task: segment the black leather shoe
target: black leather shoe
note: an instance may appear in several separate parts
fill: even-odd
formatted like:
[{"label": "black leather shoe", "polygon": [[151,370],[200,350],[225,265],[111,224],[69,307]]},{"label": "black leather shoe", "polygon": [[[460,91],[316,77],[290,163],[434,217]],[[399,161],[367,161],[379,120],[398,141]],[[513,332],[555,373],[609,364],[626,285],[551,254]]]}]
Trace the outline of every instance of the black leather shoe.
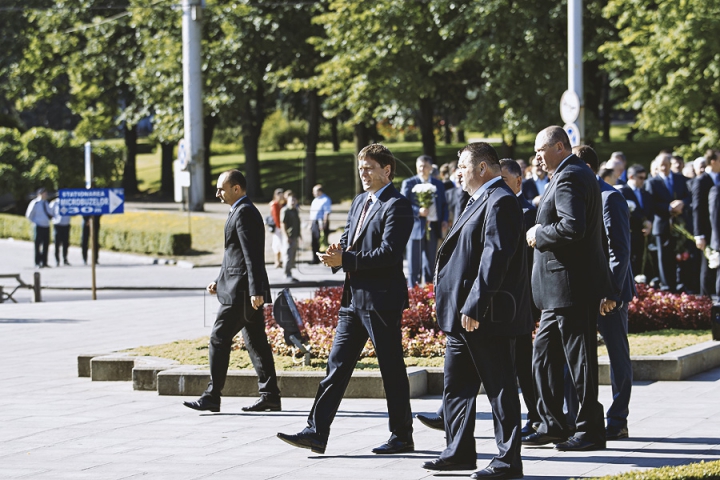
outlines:
[{"label": "black leather shoe", "polygon": [[628,438],[629,434],[627,427],[616,428],[614,427],[608,427],[606,430],[606,440],[617,440],[621,439]]},{"label": "black leather shoe", "polygon": [[428,470],[443,471],[473,470],[477,467],[475,463],[456,463],[439,458],[434,460],[427,462],[423,464],[423,468]]},{"label": "black leather shoe", "polygon": [[295,447],[310,449],[312,452],[321,454],[325,453],[327,443],[312,437],[310,434],[302,433],[291,435],[280,433],[276,434],[278,438]]},{"label": "black leather shoe", "polygon": [[264,396],[259,398],[255,403],[251,405],[246,407],[242,407],[242,411],[249,412],[281,411],[281,401],[279,397],[277,400],[271,400]]},{"label": "black leather shoe", "polygon": [[521,430],[521,437],[523,438],[533,434],[537,432],[535,430],[533,427],[533,422],[530,420],[528,420]]},{"label": "black leather shoe", "polygon": [[527,446],[539,446],[546,445],[552,443],[558,443],[562,442],[566,440],[566,438],[553,436],[536,432],[528,436],[522,438],[522,445]]},{"label": "black leather shoe", "polygon": [[195,401],[184,401],[183,405],[194,410],[215,412],[216,413],[220,411],[220,402],[215,402],[206,397],[202,397]]},{"label": "black leather shoe", "polygon": [[416,414],[415,418],[419,420],[422,424],[429,428],[437,430],[444,431],[444,420],[442,416],[436,415],[430,415]]},{"label": "black leather shoe", "polygon": [[510,469],[498,469],[491,466],[487,467],[471,474],[470,478],[475,479],[518,479],[523,478],[523,472],[518,470]]},{"label": "black leather shoe", "polygon": [[406,441],[401,441],[396,438],[391,438],[390,440],[376,448],[372,449],[372,453],[379,454],[394,454],[414,451],[414,444],[412,440]]},{"label": "black leather shoe", "polygon": [[605,442],[592,442],[575,437],[571,437],[564,442],[558,443],[555,447],[556,449],[562,451],[583,451],[604,450],[606,446]]}]

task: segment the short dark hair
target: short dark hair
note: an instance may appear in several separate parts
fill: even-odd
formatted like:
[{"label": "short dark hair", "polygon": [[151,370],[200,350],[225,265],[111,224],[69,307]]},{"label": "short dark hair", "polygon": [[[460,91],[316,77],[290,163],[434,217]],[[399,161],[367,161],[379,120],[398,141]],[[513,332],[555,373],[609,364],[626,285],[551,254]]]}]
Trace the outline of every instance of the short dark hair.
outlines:
[{"label": "short dark hair", "polygon": [[505,169],[511,174],[516,177],[522,176],[522,170],[520,166],[516,160],[509,158],[504,158],[499,161],[500,167]]},{"label": "short dark hair", "polygon": [[614,174],[614,170],[612,169],[604,168],[600,174],[601,179],[605,180],[609,177],[610,177]]},{"label": "short dark hair", "polygon": [[563,128],[558,126],[550,126],[543,130],[547,138],[546,145],[554,145],[561,142],[566,150],[571,150],[572,148],[569,138],[567,134]]},{"label": "short dark hair", "polygon": [[633,177],[635,177],[637,174],[646,173],[646,169],[642,165],[638,164],[635,164],[628,168],[627,173],[628,178]]},{"label": "short dark hair", "polygon": [[572,152],[587,164],[588,164],[593,172],[597,173],[599,168],[599,161],[596,153],[592,147],[585,145],[580,145],[582,146],[577,146],[572,149]]},{"label": "short dark hair", "polygon": [[419,155],[421,156],[417,157],[416,162],[419,161],[419,160],[429,164],[432,166],[433,164],[433,159],[431,156],[427,155]]},{"label": "short dark hair", "polygon": [[717,156],[715,151],[711,149],[707,149],[704,155],[705,159],[709,162],[717,159]]},{"label": "short dark hair", "polygon": [[247,183],[243,173],[236,169],[230,169],[222,173],[226,176],[225,180],[232,186],[236,185],[240,186],[244,192],[247,188]]},{"label": "short dark hair", "polygon": [[363,148],[358,154],[357,158],[359,162],[366,159],[371,159],[375,161],[383,168],[388,165],[391,167],[389,179],[393,181],[396,170],[396,159],[388,148],[380,144],[372,144]]},{"label": "short dark hair", "polygon": [[475,142],[467,145],[458,151],[458,158],[465,152],[469,152],[470,154],[471,163],[476,167],[480,162],[484,161],[491,167],[499,167],[499,157],[495,149],[489,144],[485,142]]}]

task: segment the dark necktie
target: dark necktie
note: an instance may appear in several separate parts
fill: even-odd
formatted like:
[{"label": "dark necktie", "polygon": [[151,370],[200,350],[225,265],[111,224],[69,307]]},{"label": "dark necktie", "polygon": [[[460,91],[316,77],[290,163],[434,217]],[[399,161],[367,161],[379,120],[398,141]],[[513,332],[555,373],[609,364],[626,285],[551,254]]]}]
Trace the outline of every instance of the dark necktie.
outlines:
[{"label": "dark necktie", "polygon": [[673,194],[673,183],[672,174],[670,174],[666,179],[665,183],[670,193]]},{"label": "dark necktie", "polygon": [[467,210],[469,210],[469,209],[475,201],[475,197],[471,197],[465,207],[461,213],[458,217],[458,220],[462,217]]},{"label": "dark necktie", "polygon": [[636,188],[634,191],[640,208],[644,208],[643,204],[642,203],[642,193],[639,188]]},{"label": "dark necktie", "polygon": [[354,234],[352,245],[354,245],[361,231],[367,213],[369,209],[372,204],[372,197],[368,194],[368,198],[363,208],[356,230]]}]

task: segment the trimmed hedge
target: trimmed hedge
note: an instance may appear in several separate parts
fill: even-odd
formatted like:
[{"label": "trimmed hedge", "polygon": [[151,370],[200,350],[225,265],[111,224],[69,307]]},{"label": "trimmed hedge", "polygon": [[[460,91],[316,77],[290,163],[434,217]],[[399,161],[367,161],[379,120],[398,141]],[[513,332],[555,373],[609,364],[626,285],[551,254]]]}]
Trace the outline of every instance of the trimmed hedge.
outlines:
[{"label": "trimmed hedge", "polygon": [[[104,225],[101,219],[99,242],[101,248],[109,250],[147,254],[171,255],[181,255],[189,251],[191,247],[191,235],[187,233],[181,233],[164,230],[160,228],[152,229],[124,227],[107,222]],[[33,240],[32,224],[23,216],[6,214],[0,214],[0,238],[13,238],[25,240]],[[80,245],[82,230],[80,217],[73,217],[72,223],[70,243],[74,245]]]},{"label": "trimmed hedge", "polygon": [[687,464],[689,465],[663,467],[644,471],[632,472],[611,476],[600,477],[598,480],[666,480],[675,479],[679,480],[712,479],[716,479],[720,478],[720,461],[706,462],[702,461],[698,463]]}]

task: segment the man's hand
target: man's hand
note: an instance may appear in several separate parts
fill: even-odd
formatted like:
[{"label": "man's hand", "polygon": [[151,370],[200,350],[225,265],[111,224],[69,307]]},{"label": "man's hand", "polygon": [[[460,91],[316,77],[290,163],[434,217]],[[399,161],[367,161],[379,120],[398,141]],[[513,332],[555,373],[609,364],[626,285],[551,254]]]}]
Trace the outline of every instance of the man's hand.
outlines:
[{"label": "man's hand", "polygon": [[206,288],[209,294],[214,295],[217,293],[217,283],[215,282],[211,282]]},{"label": "man's hand", "polygon": [[702,238],[696,237],[695,240],[696,247],[700,250],[703,251],[707,245],[705,238],[703,236]]},{"label": "man's hand", "polygon": [[418,214],[421,217],[427,217],[429,213],[429,211],[427,208],[421,207]]},{"label": "man's hand", "polygon": [[610,299],[605,298],[601,300],[600,307],[600,315],[604,316],[608,313],[612,311],[616,306],[616,302],[614,300],[610,300]]},{"label": "man's hand", "polygon": [[527,231],[526,236],[527,245],[534,249],[536,245],[536,231],[540,225],[536,223],[536,225],[532,227]]},{"label": "man's hand", "polygon": [[331,267],[338,267],[342,266],[342,249],[330,249],[333,247],[329,247],[326,254],[318,254],[318,257],[322,263],[326,266]]},{"label": "man's hand", "polygon": [[532,199],[532,204],[537,207],[538,206],[541,199],[541,196],[538,195]]},{"label": "man's hand", "polygon": [[469,332],[471,332],[479,328],[479,322],[476,320],[466,315],[462,314],[461,319],[461,323],[463,328]]},{"label": "man's hand", "polygon": [[670,203],[671,213],[672,214],[676,216],[682,214],[684,203],[682,200],[675,200]]},{"label": "man's hand", "polygon": [[252,307],[256,310],[262,306],[264,305],[264,297],[261,295],[254,295],[250,297],[251,301]]}]

